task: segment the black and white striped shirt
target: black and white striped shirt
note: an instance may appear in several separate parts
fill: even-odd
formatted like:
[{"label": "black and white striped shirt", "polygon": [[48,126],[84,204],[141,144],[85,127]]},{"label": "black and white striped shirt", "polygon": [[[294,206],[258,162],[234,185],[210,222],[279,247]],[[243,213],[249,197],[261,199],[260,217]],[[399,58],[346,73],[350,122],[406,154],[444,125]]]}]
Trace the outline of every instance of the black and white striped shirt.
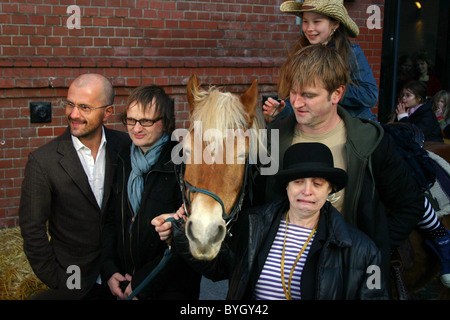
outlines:
[{"label": "black and white striped shirt", "polygon": [[[286,220],[281,220],[277,233],[255,288],[254,298],[260,300],[286,300],[283,288],[281,274],[281,260],[286,227]],[[285,250],[284,275],[286,290],[288,287],[288,283],[291,270],[300,251],[307,240],[312,230],[292,224],[288,224]],[[314,234],[311,239],[298,262],[294,271],[291,283],[291,292],[293,301],[301,298],[300,289],[300,281],[302,272],[309,250],[314,238]]]}]

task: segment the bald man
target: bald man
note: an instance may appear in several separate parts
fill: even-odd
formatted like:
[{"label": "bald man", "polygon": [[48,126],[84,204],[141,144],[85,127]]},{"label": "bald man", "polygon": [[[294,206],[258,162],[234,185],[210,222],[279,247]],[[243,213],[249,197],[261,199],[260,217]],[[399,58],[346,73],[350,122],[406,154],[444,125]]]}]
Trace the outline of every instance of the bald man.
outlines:
[{"label": "bald man", "polygon": [[69,88],[66,99],[63,104],[68,124],[67,130],[60,136],[30,153],[25,170],[19,212],[21,232],[24,240],[24,251],[35,273],[51,290],[36,296],[37,299],[89,299],[106,298],[103,289],[98,280],[100,264],[102,222],[114,175],[119,151],[130,144],[129,136],[125,133],[108,129],[103,125],[113,112],[114,89],[108,79],[98,74],[83,74],[74,80]]}]

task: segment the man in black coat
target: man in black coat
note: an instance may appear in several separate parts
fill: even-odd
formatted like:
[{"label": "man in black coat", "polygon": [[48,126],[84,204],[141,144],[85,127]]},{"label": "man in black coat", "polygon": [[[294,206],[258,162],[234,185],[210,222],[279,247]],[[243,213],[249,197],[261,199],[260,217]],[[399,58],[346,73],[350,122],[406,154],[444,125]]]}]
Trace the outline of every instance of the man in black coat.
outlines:
[{"label": "man in black coat", "polygon": [[[171,159],[172,150],[178,143],[169,140],[175,126],[174,107],[169,97],[162,88],[154,85],[137,87],[129,96],[122,118],[132,142],[131,146],[119,154],[117,174],[113,185],[113,200],[109,203],[102,235],[102,268],[101,272],[103,283],[107,284],[112,294],[121,299],[129,299],[131,294],[140,300],[198,299],[200,288],[200,275],[191,268],[175,253],[161,271],[147,283],[147,276],[157,269],[167,248],[166,242],[162,241],[151,223],[152,219],[161,214],[175,212],[182,203],[180,188],[176,177],[175,166]],[[139,286],[143,290],[136,290]]]},{"label": "man in black coat", "polygon": [[114,90],[110,82],[103,76],[96,74],[83,74],[74,80],[70,86],[64,106],[69,127],[63,134],[30,154],[25,170],[19,212],[21,232],[24,240],[24,251],[35,273],[51,290],[36,297],[42,299],[83,299],[98,298],[99,286],[95,285],[99,277],[100,268],[101,228],[106,203],[111,193],[111,186],[117,164],[117,153],[130,143],[129,136],[122,132],[108,129],[102,125],[113,113]]}]

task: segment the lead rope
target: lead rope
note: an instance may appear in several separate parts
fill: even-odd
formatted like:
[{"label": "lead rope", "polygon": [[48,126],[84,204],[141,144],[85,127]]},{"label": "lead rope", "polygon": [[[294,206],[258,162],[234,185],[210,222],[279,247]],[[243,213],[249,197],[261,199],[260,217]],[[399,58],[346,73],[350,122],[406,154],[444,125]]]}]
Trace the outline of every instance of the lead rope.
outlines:
[{"label": "lead rope", "polygon": [[[126,299],[127,300],[132,300],[160,271],[165,267],[172,256],[172,252],[171,247],[170,245],[165,251],[163,256],[160,262],[159,263],[152,271],[132,292]],[[167,219],[166,219],[164,223],[167,222],[174,222],[179,221],[172,217]]]}]

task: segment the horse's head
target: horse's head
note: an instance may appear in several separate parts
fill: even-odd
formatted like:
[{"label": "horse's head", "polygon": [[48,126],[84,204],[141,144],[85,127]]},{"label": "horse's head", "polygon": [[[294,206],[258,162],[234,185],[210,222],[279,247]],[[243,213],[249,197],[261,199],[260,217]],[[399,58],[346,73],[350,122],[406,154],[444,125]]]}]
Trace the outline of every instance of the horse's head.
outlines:
[{"label": "horse's head", "polygon": [[200,87],[197,77],[193,75],[190,79],[187,88],[187,95],[190,106],[190,114],[191,126],[189,135],[184,139],[183,145],[186,165],[184,174],[185,200],[187,207],[188,219],[186,225],[186,234],[189,240],[191,252],[195,258],[203,260],[211,260],[216,256],[225,237],[227,230],[226,221],[239,209],[242,198],[242,194],[250,149],[252,130],[260,121],[258,116],[257,101],[258,89],[256,79],[250,88],[241,96],[223,92],[213,87],[206,91]]}]

